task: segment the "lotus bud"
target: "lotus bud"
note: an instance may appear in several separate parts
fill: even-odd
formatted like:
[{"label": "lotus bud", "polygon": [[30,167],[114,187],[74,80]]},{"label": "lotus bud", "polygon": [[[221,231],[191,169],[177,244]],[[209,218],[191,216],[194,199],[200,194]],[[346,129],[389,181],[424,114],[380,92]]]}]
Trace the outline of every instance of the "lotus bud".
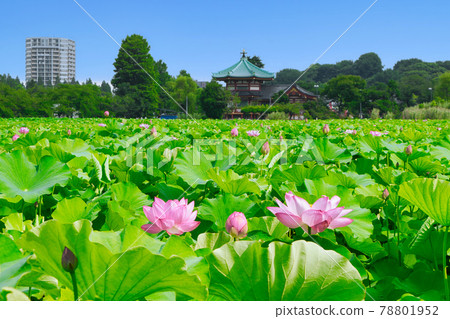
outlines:
[{"label": "lotus bud", "polygon": [[279,138],[281,142],[283,140],[283,136],[280,134]]},{"label": "lotus bud", "polygon": [[228,218],[226,222],[226,229],[229,234],[235,238],[241,239],[246,237],[247,236],[248,228],[247,220],[244,214],[240,212],[233,212]]},{"label": "lotus bud", "polygon": [[308,123],[308,118],[305,118],[305,123]]},{"label": "lotus bud", "polygon": [[403,127],[400,127],[400,132],[403,132]]},{"label": "lotus bud", "polygon": [[389,193],[388,189],[385,189],[382,194],[382,196],[383,200],[387,200],[388,196],[389,198]]},{"label": "lotus bud", "polygon": [[34,204],[35,208],[38,208],[39,207],[39,203],[37,200]]},{"label": "lotus bud", "polygon": [[74,254],[69,248],[65,247],[63,252],[61,261],[62,267],[64,270],[71,273],[75,271],[78,265],[78,260],[76,256]]},{"label": "lotus bud", "polygon": [[328,135],[330,131],[329,125],[327,124],[325,124],[323,128],[323,133],[326,135]]},{"label": "lotus bud", "polygon": [[13,142],[17,140],[17,138],[18,140],[20,136],[17,134],[15,134],[12,138],[12,140]]},{"label": "lotus bud", "polygon": [[151,135],[152,133],[153,137],[156,137],[157,135],[157,131],[155,127],[154,126],[151,130]]},{"label": "lotus bud", "polygon": [[263,146],[262,149],[262,154],[266,155],[269,154],[270,150],[270,146],[268,141],[266,141]]},{"label": "lotus bud", "polygon": [[109,111],[105,111],[104,114],[105,117],[108,117],[109,115]]},{"label": "lotus bud", "polygon": [[412,154],[413,151],[412,146],[413,145],[409,145],[405,148],[405,152],[408,156]]},{"label": "lotus bud", "polygon": [[238,130],[236,127],[232,129],[231,132],[231,136],[235,137],[238,136]]},{"label": "lotus bud", "polygon": [[67,132],[68,136],[70,136],[72,134],[70,129],[69,128]]}]

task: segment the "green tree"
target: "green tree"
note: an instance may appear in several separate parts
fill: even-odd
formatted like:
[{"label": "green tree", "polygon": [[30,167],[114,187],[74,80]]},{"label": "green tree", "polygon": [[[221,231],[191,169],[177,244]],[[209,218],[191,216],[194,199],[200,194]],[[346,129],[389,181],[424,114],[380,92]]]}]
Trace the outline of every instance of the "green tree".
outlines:
[{"label": "green tree", "polygon": [[289,69],[284,69],[276,73],[276,77],[274,81],[277,84],[290,84],[294,83],[301,74],[302,72],[296,69],[291,69],[287,68]]},{"label": "green tree", "polygon": [[115,73],[111,82],[114,88],[115,94],[122,97],[127,96],[131,97],[133,101],[133,105],[129,105],[127,112],[126,117],[139,117],[150,116],[157,110],[159,101],[158,87],[155,81],[159,81],[155,68],[155,63],[150,53],[150,47],[146,39],[140,35],[133,34],[122,41],[122,46],[114,63]]},{"label": "green tree", "polygon": [[252,56],[254,57],[250,57],[249,56],[248,61],[251,63],[256,66],[260,68],[264,68],[265,64],[264,64],[259,56]]},{"label": "green tree", "polygon": [[289,98],[287,94],[283,94],[284,92],[284,90],[280,90],[280,91],[274,94],[273,95],[271,98],[271,103],[273,103],[276,101],[277,104],[285,104],[289,103]]},{"label": "green tree", "polygon": [[111,86],[106,81],[102,81],[100,88],[100,90],[102,94],[103,95],[107,96],[111,96],[112,95]]},{"label": "green tree", "polygon": [[335,78],[331,79],[326,85],[322,93],[330,99],[338,101],[339,105],[339,111],[340,113],[343,107],[352,102],[359,102],[360,98],[361,90],[365,90],[364,89],[366,85],[366,81],[359,76],[349,75],[340,75]]},{"label": "green tree", "polygon": [[409,106],[411,106],[417,103],[421,103],[429,101],[431,95],[429,89],[432,85],[431,81],[417,74],[408,74],[410,75],[403,76],[399,83],[400,99],[404,102]]},{"label": "green tree", "polygon": [[[169,82],[168,87],[171,95],[184,109],[186,105],[186,98],[188,102],[188,112],[191,113],[196,110],[196,102],[195,93],[198,87],[195,81],[191,77],[180,75],[174,80]],[[179,110],[179,106],[172,101],[172,109]]]},{"label": "green tree", "polygon": [[450,72],[446,72],[439,76],[438,81],[436,88],[436,92],[437,96],[443,99],[448,100],[449,100],[450,96]]},{"label": "green tree", "polygon": [[213,118],[217,119],[221,118],[227,105],[227,96],[224,88],[220,84],[215,81],[210,81],[202,91],[199,97],[199,104],[208,118]]},{"label": "green tree", "polygon": [[381,60],[376,53],[371,52],[361,55],[358,60],[355,61],[354,66],[355,74],[360,76],[365,79],[366,79],[378,73],[382,72],[383,68]]}]

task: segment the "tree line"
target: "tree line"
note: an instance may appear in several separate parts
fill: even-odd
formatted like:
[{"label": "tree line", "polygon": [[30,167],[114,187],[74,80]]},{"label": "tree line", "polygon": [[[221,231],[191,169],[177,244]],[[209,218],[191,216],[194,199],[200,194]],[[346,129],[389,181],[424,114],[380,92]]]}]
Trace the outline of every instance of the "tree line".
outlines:
[{"label": "tree line", "polygon": [[[155,61],[150,53],[150,46],[145,38],[140,35],[133,34],[124,39],[114,63],[114,75],[111,81],[112,87],[105,81],[99,86],[89,79],[84,82],[56,83],[52,86],[44,86],[41,82],[30,81],[23,85],[18,78],[13,78],[9,75],[0,75],[0,117],[32,116],[89,117],[101,116],[105,110],[118,117],[153,117],[163,114],[188,113],[193,116],[219,118],[229,105],[239,105],[239,99],[215,81],[210,81],[204,89],[200,88],[187,71],[183,70],[175,77],[168,73],[166,64],[161,60]],[[396,63],[392,69],[384,69],[380,57],[375,53],[362,54],[356,61],[345,60],[334,64],[315,64],[306,72],[294,69],[285,69],[277,72],[275,80],[265,85],[283,84],[290,85],[299,78],[298,84],[304,88],[318,94],[322,97],[317,106],[323,109],[332,100],[338,105],[341,112],[349,112],[357,116],[361,110],[366,115],[375,107],[383,113],[391,112],[398,114],[406,106],[411,106],[438,98],[448,100],[450,88],[450,61],[435,62],[431,63],[416,59],[402,60]],[[262,69],[264,65],[259,56],[253,56],[248,59]],[[286,103],[286,96],[279,103]],[[319,116],[330,116],[322,112]]]}]

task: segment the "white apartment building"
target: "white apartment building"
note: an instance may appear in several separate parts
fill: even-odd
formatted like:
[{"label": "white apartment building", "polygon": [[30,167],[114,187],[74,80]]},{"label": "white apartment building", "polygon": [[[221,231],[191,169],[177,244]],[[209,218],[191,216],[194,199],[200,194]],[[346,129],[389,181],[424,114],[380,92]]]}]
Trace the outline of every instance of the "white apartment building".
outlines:
[{"label": "white apartment building", "polygon": [[75,79],[76,66],[75,49],[75,43],[73,40],[62,38],[39,37],[37,38],[26,38],[26,82],[33,80],[37,82],[40,80],[46,85],[54,85],[59,76],[60,82],[69,82]]}]

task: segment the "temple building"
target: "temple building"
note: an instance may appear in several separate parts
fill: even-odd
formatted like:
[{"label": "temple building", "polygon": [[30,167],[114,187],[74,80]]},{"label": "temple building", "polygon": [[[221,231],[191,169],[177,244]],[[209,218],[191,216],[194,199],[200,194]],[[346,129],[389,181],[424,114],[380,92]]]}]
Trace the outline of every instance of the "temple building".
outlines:
[{"label": "temple building", "polygon": [[294,84],[276,85],[272,85],[271,81],[275,78],[274,73],[269,72],[258,67],[248,61],[245,50],[243,50],[241,60],[229,67],[212,75],[213,79],[226,82],[226,89],[230,90],[232,94],[237,94],[241,101],[241,106],[253,104],[271,104],[273,95],[281,91],[287,90],[285,94],[289,96],[289,103],[303,103],[310,100],[316,100],[318,96]]},{"label": "temple building", "polygon": [[234,94],[236,94],[240,97],[242,105],[254,104],[252,102],[259,100],[262,97],[263,93],[261,89],[264,82],[274,80],[274,74],[259,68],[247,60],[245,49],[241,52],[242,56],[240,61],[222,71],[213,74],[213,79],[226,82],[226,88]]}]

